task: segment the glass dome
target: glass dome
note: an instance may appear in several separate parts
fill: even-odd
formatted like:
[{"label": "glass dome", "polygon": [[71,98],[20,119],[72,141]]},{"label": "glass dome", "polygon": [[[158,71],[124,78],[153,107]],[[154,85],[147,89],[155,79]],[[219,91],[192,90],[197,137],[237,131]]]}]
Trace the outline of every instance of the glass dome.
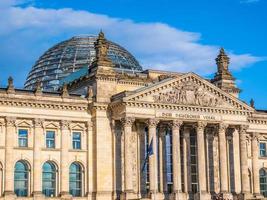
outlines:
[{"label": "glass dome", "polygon": [[[51,48],[42,55],[37,61],[34,65],[29,73],[26,81],[24,85],[26,89],[34,89],[37,82],[40,81],[43,89],[47,91],[54,91],[58,89],[61,80],[72,73],[85,67],[89,67],[95,58],[95,52],[94,43],[98,36],[78,36],[62,42],[58,44]],[[141,71],[142,68],[138,62],[127,50],[115,43],[108,41],[109,45],[108,56],[112,61],[116,69],[131,71]]]}]

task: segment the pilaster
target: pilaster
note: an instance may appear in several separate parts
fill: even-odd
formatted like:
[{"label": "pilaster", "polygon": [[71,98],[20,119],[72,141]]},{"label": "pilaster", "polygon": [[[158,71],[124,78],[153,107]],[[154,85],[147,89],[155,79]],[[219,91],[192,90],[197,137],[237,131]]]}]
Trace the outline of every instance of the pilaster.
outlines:
[{"label": "pilaster", "polygon": [[33,166],[33,195],[35,199],[42,198],[43,198],[41,182],[42,178],[41,177],[42,170],[41,161],[41,143],[43,135],[43,124],[44,120],[42,119],[37,118],[35,119],[34,120],[34,144],[33,161],[34,159]]},{"label": "pilaster", "polygon": [[14,167],[13,150],[15,139],[16,127],[15,129],[16,118],[12,117],[6,117],[6,124],[5,151],[5,179],[4,186],[5,184],[4,194],[5,198],[11,199],[15,198],[14,189]]},{"label": "pilaster", "polygon": [[70,127],[70,122],[68,121],[63,121],[62,119],[61,124],[61,153],[60,160],[61,158],[60,164],[61,168],[60,173],[61,186],[60,191],[60,196],[65,199],[67,199],[71,198],[71,195],[69,193],[69,163],[68,154],[69,146],[70,130],[69,125]]}]

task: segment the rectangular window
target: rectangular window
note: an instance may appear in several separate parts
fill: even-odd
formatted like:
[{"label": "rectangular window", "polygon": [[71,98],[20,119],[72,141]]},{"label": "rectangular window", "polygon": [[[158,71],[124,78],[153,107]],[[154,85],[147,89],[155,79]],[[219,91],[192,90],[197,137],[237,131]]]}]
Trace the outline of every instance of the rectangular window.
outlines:
[{"label": "rectangular window", "polygon": [[28,130],[26,129],[19,129],[18,134],[18,143],[19,147],[27,147],[28,145]]},{"label": "rectangular window", "polygon": [[73,149],[81,149],[81,133],[77,132],[73,132],[72,145],[73,143]]},{"label": "rectangular window", "polygon": [[265,157],[266,155],[266,143],[262,143],[261,141],[260,146],[260,155],[261,157]]},{"label": "rectangular window", "polygon": [[55,131],[46,131],[46,147],[49,148],[55,148]]}]

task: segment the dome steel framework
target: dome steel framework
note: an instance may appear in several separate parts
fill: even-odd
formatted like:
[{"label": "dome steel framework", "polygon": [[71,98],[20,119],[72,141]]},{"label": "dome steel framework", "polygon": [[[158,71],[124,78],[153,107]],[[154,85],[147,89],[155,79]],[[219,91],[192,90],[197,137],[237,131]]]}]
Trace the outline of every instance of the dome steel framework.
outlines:
[{"label": "dome steel framework", "polygon": [[[60,84],[60,80],[66,77],[72,73],[77,71],[85,67],[89,68],[94,59],[96,54],[94,44],[97,38],[96,36],[78,36],[62,42],[58,44],[51,48],[42,55],[34,65],[29,73],[25,83],[24,87],[31,90],[34,89],[39,80],[44,91],[53,91],[57,90]],[[108,40],[109,45],[108,56],[112,61],[116,69],[120,70],[131,71],[141,71],[142,68],[136,59],[125,49],[119,45]]]}]

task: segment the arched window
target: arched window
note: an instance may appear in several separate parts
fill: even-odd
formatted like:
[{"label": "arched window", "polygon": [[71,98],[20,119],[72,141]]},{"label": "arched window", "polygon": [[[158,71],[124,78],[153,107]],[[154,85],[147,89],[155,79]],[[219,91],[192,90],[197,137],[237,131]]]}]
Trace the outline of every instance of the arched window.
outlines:
[{"label": "arched window", "polygon": [[14,179],[14,190],[16,195],[20,197],[24,197],[28,196],[28,195],[29,171],[28,165],[24,162],[23,161],[19,161],[15,164]]},{"label": "arched window", "polygon": [[71,164],[69,172],[69,191],[72,196],[77,197],[82,196],[82,168],[80,164],[76,162],[75,162]]},{"label": "arched window", "polygon": [[260,169],[259,173],[260,177],[260,190],[261,194],[265,197],[267,197],[267,174],[265,170],[266,169]]},{"label": "arched window", "polygon": [[56,168],[54,164],[50,162],[45,162],[43,166],[42,179],[42,193],[47,197],[52,197],[56,196]]}]

